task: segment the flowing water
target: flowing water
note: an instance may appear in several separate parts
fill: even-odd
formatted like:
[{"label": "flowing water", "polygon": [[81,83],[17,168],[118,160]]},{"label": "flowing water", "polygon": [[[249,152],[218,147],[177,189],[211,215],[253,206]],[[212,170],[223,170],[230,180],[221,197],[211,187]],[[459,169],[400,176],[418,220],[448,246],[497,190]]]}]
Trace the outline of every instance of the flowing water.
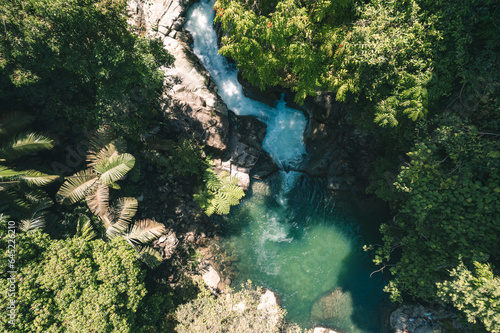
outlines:
[{"label": "flowing water", "polygon": [[[281,295],[288,319],[308,328],[320,324],[350,333],[385,332],[381,317],[387,302],[382,292],[384,282],[378,274],[370,279],[370,273],[375,269],[366,253],[362,252],[362,244],[374,241],[371,237],[376,234],[379,222],[375,216],[363,216],[361,212],[349,209],[347,204],[327,190],[323,181],[309,178],[296,171],[281,171],[266,181],[254,181],[245,199],[226,219],[229,232],[223,244],[227,251],[238,256],[239,260],[235,264],[239,273],[235,285],[250,279],[256,284],[275,290]],[[302,135],[307,122],[303,113],[287,106],[283,99],[277,102],[274,108],[244,96],[242,88],[237,79],[237,69],[218,54],[217,37],[212,24],[214,16],[213,3],[202,0],[189,10],[185,27],[193,34],[195,52],[219,88],[219,93],[229,109],[239,115],[251,115],[266,123],[267,131],[263,147],[283,170],[297,169],[306,156]]]}]

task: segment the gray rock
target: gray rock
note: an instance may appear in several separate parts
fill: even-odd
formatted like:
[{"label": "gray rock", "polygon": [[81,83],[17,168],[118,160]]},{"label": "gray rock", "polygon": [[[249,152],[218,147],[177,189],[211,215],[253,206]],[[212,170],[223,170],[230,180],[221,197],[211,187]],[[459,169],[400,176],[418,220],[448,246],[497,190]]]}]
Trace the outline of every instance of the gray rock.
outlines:
[{"label": "gray rock", "polygon": [[257,308],[258,310],[267,309],[278,306],[278,307],[281,306],[281,297],[275,292],[269,289],[265,288],[263,294],[262,294]]},{"label": "gray rock", "polygon": [[206,285],[212,292],[216,292],[218,288],[219,283],[221,280],[220,276],[213,266],[209,265],[208,269],[202,276],[204,281]]},{"label": "gray rock", "polygon": [[262,145],[266,132],[266,125],[253,117],[245,116],[236,116],[233,112],[229,112],[229,130],[230,132],[226,151],[221,158],[215,160],[216,172],[226,171],[239,179],[239,186],[246,190],[250,187],[250,174],[263,152]]},{"label": "gray rock", "polygon": [[174,67],[164,70],[172,85],[171,89],[167,91],[165,96],[168,101],[164,106],[165,116],[169,121],[169,128],[181,135],[189,137],[193,133],[200,142],[207,146],[222,151],[226,149],[228,129],[227,107],[215,91],[209,88],[211,84],[211,79],[187,43],[178,38],[183,34],[177,33],[176,38],[165,37],[163,41],[166,49],[175,57]]},{"label": "gray rock", "polygon": [[273,291],[268,289],[264,289],[264,293],[261,296],[257,309],[264,312],[268,315],[268,321],[270,321],[272,326],[273,327],[279,323],[279,318],[278,314],[280,309],[281,299],[278,294]]},{"label": "gray rock", "polygon": [[429,308],[419,305],[402,304],[390,314],[390,326],[393,332],[398,333],[402,333],[406,330],[410,333],[438,333],[445,332],[443,326],[451,326],[459,332],[471,333],[475,330],[464,326],[457,320],[456,314],[440,307]]},{"label": "gray rock", "polygon": [[337,333],[337,332],[328,328],[320,327],[316,327],[313,329],[313,333]]}]

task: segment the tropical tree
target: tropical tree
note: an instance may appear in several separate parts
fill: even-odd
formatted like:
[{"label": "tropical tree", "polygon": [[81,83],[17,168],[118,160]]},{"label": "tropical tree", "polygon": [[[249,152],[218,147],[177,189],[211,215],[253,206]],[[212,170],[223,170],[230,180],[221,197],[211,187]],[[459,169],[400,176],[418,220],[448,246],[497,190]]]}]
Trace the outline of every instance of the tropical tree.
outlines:
[{"label": "tropical tree", "polygon": [[450,279],[441,283],[437,283],[438,291],[438,296],[444,301],[450,303],[466,316],[468,322],[473,323],[482,323],[488,332],[500,333],[500,277],[494,275],[491,265],[475,261],[474,264],[475,272],[468,269],[463,262],[450,271]]},{"label": "tropical tree", "polygon": [[[96,215],[102,223],[105,230],[104,234],[104,238],[111,241],[116,238],[122,238],[126,240],[128,244],[136,250],[138,258],[152,268],[156,267],[162,261],[161,254],[150,246],[148,244],[162,235],[165,230],[165,226],[150,219],[146,219],[133,222],[133,218],[137,212],[138,203],[136,199],[131,197],[119,198],[114,206],[110,207],[107,199],[100,202],[98,196],[94,198],[97,208]],[[90,240],[97,237],[89,217],[83,216],[78,220],[77,234],[85,239]]]},{"label": "tropical tree", "polygon": [[2,36],[0,43],[0,109],[16,107],[32,110],[41,124],[63,134],[72,134],[95,128],[106,121],[121,134],[136,138],[148,128],[157,112],[157,100],[163,85],[164,73],[159,67],[172,65],[174,59],[163,47],[161,41],[140,36],[132,31],[127,21],[127,1],[91,0],[0,0],[2,23]]},{"label": "tropical tree", "polygon": [[[108,243],[101,240],[88,241],[78,237],[60,240],[53,240],[45,233],[37,230],[16,235],[17,247],[15,285],[16,317],[12,326],[9,322],[9,316],[0,316],[0,330],[11,332],[137,332],[136,322],[141,302],[146,293],[144,283],[145,273],[136,259],[134,252],[123,239],[118,238]],[[8,304],[8,283],[3,283],[0,287],[0,299],[4,304]],[[7,262],[7,245],[2,252],[2,261]],[[6,270],[1,270],[0,277],[5,280],[9,277]],[[2,222],[2,230],[6,229]]]},{"label": "tropical tree", "polygon": [[91,140],[87,158],[87,169],[80,171],[66,179],[57,193],[57,201],[63,204],[72,204],[85,199],[90,209],[95,215],[103,215],[102,205],[106,204],[109,199],[109,187],[119,188],[119,185],[115,182],[119,180],[133,168],[135,163],[135,158],[131,155],[125,152],[127,147],[125,141],[121,139],[116,139],[109,127],[105,126],[98,130]]},{"label": "tropical tree", "polygon": [[222,40],[221,53],[236,60],[244,78],[263,89],[268,86],[283,86],[296,92],[295,101],[302,104],[307,96],[316,96],[319,90],[335,91],[337,101],[344,101],[351,95],[356,101],[369,102],[363,113],[367,113],[366,119],[373,120],[380,125],[396,126],[403,115],[413,120],[424,117],[428,110],[429,96],[427,86],[432,76],[434,51],[431,46],[439,37],[430,20],[424,21],[417,1],[369,1],[357,7],[354,1],[331,1],[325,0],[311,1],[281,0],[263,10],[261,5],[267,1],[256,1],[258,5],[243,1],[218,0],[214,6],[217,11],[216,19],[228,33]]},{"label": "tropical tree", "polygon": [[0,197],[3,201],[0,205],[0,212],[6,212],[13,217],[21,221],[20,229],[25,230],[43,227],[45,223],[44,216],[48,207],[52,206],[53,202],[45,192],[38,188],[50,183],[59,178],[59,176],[47,174],[37,170],[25,168],[28,163],[23,163],[25,159],[30,157],[41,151],[53,148],[53,140],[44,135],[23,130],[35,119],[30,115],[18,112],[11,112],[2,116],[0,120]]},{"label": "tropical tree", "polygon": [[499,144],[496,135],[486,135],[473,126],[459,125],[437,128],[433,136],[416,143],[414,149],[408,153],[409,161],[403,166],[394,185],[398,195],[396,206],[397,212],[392,222],[380,226],[384,241],[383,246],[377,249],[374,261],[383,267],[389,267],[393,277],[386,288],[394,301],[401,301],[405,295],[429,301],[437,299],[437,290],[436,283],[448,278],[448,269],[458,267],[460,260],[468,263],[487,256],[495,263],[500,254],[500,205],[500,163]]}]

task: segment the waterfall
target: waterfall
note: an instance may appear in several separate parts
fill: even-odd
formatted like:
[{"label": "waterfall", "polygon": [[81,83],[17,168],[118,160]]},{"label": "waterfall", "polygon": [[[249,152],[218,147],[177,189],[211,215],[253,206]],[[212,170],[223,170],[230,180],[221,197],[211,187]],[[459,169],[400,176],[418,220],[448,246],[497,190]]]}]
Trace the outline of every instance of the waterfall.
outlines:
[{"label": "waterfall", "polygon": [[224,57],[218,53],[216,32],[213,27],[214,12],[213,3],[203,0],[193,6],[187,16],[185,27],[193,36],[194,42],[193,50],[208,71],[219,89],[219,94],[229,108],[238,115],[249,115],[255,117],[267,125],[267,133],[263,143],[263,149],[267,151],[273,159],[275,163],[283,169],[297,168],[306,154],[303,138],[303,134],[307,121],[303,113],[286,105],[283,98],[272,107],[244,96],[242,87],[237,80],[237,69],[226,61]]},{"label": "waterfall", "polygon": [[[306,156],[303,134],[307,121],[302,112],[287,106],[283,98],[272,107],[244,96],[242,87],[237,80],[237,69],[218,53],[217,37],[212,24],[214,17],[213,2],[202,0],[190,7],[185,27],[194,37],[194,51],[218,87],[220,95],[230,110],[237,114],[254,116],[267,125],[267,132],[262,146],[282,170],[264,181],[254,181],[249,196],[233,209],[231,215],[225,218],[225,222],[237,231],[227,236],[221,246],[239,258],[233,265],[239,270],[233,284],[238,285],[248,280],[277,291],[281,296],[289,319],[298,323],[305,329],[321,323],[351,333],[387,332],[380,324],[383,282],[380,278],[369,278],[374,267],[362,250],[357,223],[350,215],[343,213],[322,180],[308,178],[296,171]],[[374,225],[371,221],[367,220],[367,225]]]}]

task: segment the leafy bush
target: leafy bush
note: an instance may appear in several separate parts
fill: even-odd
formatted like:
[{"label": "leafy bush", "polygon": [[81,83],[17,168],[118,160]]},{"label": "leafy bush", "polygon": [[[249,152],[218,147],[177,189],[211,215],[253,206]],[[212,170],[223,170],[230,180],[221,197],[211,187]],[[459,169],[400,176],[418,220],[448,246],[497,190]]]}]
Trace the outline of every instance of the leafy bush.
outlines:
[{"label": "leafy bush", "polygon": [[198,192],[200,193],[194,195],[194,200],[197,201],[200,206],[209,217],[214,213],[221,215],[229,214],[231,205],[232,206],[239,204],[239,200],[245,195],[244,191],[238,186],[238,179],[231,176],[225,171],[218,174],[217,175],[211,166],[205,170],[204,180],[205,186]]},{"label": "leafy bush", "polygon": [[434,137],[418,142],[409,154],[410,161],[402,167],[395,185],[399,195],[397,201],[397,213],[392,223],[382,225],[381,229],[384,239],[384,245],[376,251],[375,263],[391,266],[392,280],[386,288],[392,295],[393,300],[401,300],[403,292],[415,297],[431,301],[436,298],[436,283],[448,276],[446,268],[459,266],[459,257],[466,261],[477,260],[480,256],[499,257],[500,227],[500,172],[500,161],[499,146],[495,136],[483,135],[473,127],[461,126],[448,126],[437,129]]},{"label": "leafy bush", "polygon": [[481,322],[489,332],[496,333],[500,333],[500,277],[494,275],[490,265],[474,261],[475,274],[466,267],[462,261],[457,268],[451,270],[450,275],[451,279],[442,283],[437,283],[438,291],[438,295],[442,300],[450,303],[463,313],[470,323]]},{"label": "leafy bush", "polygon": [[146,129],[155,113],[156,100],[162,88],[164,73],[157,68],[171,65],[174,59],[164,50],[160,41],[140,37],[133,33],[127,24],[126,11],[127,2],[123,0],[112,1],[104,0],[18,0],[14,1],[0,0],[5,35],[0,40],[0,109],[26,109],[36,112],[41,124],[63,132],[91,130],[107,122],[118,130],[119,134],[135,138]]}]

